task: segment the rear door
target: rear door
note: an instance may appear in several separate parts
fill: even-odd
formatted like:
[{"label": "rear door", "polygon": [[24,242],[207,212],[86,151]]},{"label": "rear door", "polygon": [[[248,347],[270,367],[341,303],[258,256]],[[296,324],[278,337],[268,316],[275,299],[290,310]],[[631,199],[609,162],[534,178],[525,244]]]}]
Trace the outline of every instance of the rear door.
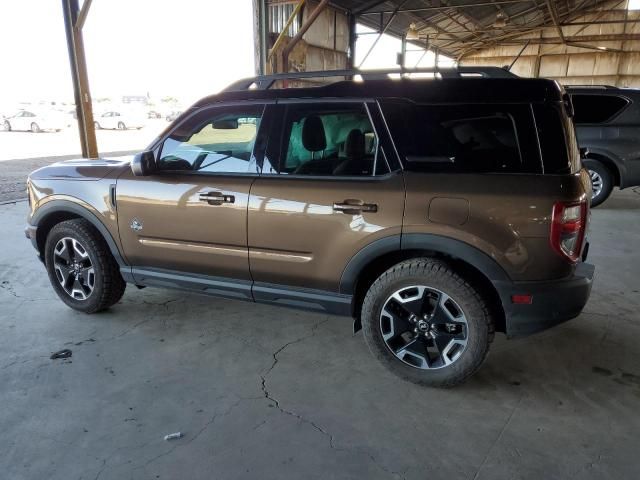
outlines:
[{"label": "rear door", "polygon": [[[399,245],[404,202],[404,184],[396,162],[389,160],[390,148],[387,138],[383,135],[375,104],[362,101],[320,101],[285,101],[271,107],[274,119],[261,175],[253,184],[250,197],[248,219],[248,238],[251,273],[254,280],[254,296],[256,300],[287,302],[285,290],[311,289],[338,292],[341,275],[350,259],[364,247],[377,239],[396,236]],[[304,296],[299,300],[308,303],[310,298]]]},{"label": "rear door", "polygon": [[157,155],[158,172],[152,176],[137,177],[128,171],[118,180],[117,189],[118,220],[121,239],[128,262],[134,266],[134,276],[174,278],[174,274],[197,274],[208,277],[223,277],[242,283],[238,287],[242,294],[250,297],[250,280],[247,244],[247,206],[251,184],[257,176],[257,166],[252,152],[265,105],[231,105],[205,109],[187,118],[170,133],[159,148]]}]

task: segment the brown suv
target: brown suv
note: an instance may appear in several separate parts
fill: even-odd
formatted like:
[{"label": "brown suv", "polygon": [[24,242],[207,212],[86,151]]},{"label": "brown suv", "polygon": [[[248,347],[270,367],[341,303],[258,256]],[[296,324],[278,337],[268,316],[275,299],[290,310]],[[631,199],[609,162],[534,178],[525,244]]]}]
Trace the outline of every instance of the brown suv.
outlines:
[{"label": "brown suv", "polygon": [[445,387],[461,382],[481,366],[496,330],[511,337],[532,333],[578,316],[588,299],[595,267],[584,262],[591,189],[589,176],[581,168],[572,122],[570,100],[558,84],[549,80],[509,78],[490,69],[476,72],[462,70],[440,72],[442,79],[379,79],[380,75],[364,74],[361,81],[342,81],[319,87],[271,88],[281,77],[260,77],[237,83],[220,94],[203,99],[184,112],[147,149],[132,160],[89,160],[61,162],[33,172],[27,181],[31,208],[26,232],[46,267],[55,292],[71,308],[90,313],[110,307],[122,297],[127,282],[140,286],[173,287],[189,291],[351,316],[357,331],[362,325],[368,347],[392,372],[418,383]]}]

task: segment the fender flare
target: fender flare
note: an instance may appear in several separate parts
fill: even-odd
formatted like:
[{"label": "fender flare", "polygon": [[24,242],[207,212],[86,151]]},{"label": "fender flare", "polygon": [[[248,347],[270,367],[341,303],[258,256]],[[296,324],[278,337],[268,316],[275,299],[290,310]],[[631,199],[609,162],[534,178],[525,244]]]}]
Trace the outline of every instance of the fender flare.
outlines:
[{"label": "fender flare", "polygon": [[357,280],[360,273],[371,262],[384,255],[395,251],[410,250],[430,250],[457,258],[467,263],[477,269],[491,281],[511,282],[510,277],[495,259],[473,246],[462,241],[439,235],[418,233],[405,234],[389,236],[370,243],[353,256],[343,271],[340,282],[340,293],[347,294],[354,294]]},{"label": "fender flare", "polygon": [[45,219],[52,214],[60,212],[65,212],[74,214],[88,221],[98,230],[105,240],[113,256],[121,268],[128,266],[120,252],[117,245],[109,231],[98,217],[88,209],[69,200],[52,200],[38,208],[30,220],[30,224],[36,227]]}]

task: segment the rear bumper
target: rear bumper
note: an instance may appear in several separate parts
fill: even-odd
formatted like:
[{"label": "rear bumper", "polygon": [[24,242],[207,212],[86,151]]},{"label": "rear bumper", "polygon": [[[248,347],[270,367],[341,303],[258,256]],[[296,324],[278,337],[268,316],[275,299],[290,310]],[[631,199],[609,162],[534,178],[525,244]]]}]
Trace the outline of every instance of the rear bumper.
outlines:
[{"label": "rear bumper", "polygon": [[[576,317],[580,314],[587,302],[590,294],[595,271],[595,267],[589,263],[579,262],[576,267],[574,275],[570,278],[559,281],[547,282],[496,282],[495,284],[501,298],[505,312],[506,322],[506,333],[508,337],[524,336],[547,329]],[[531,304],[513,304],[512,295],[531,295],[532,299]]]}]

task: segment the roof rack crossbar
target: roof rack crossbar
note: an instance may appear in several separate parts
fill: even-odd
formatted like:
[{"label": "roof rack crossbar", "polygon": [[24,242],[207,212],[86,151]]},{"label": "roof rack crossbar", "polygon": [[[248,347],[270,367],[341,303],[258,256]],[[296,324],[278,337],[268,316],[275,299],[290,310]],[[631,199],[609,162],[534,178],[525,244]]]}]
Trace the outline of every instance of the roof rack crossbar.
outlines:
[{"label": "roof rack crossbar", "polygon": [[386,79],[391,74],[406,75],[416,73],[430,73],[439,74],[443,78],[459,78],[472,77],[495,78],[517,78],[516,75],[500,67],[482,66],[478,67],[466,66],[450,67],[388,69],[362,70],[354,69],[298,72],[282,73],[251,77],[236,81],[223,90],[226,92],[247,90],[254,85],[258,89],[269,89],[277,80],[315,78],[342,77],[351,78],[358,75],[364,80]]}]

